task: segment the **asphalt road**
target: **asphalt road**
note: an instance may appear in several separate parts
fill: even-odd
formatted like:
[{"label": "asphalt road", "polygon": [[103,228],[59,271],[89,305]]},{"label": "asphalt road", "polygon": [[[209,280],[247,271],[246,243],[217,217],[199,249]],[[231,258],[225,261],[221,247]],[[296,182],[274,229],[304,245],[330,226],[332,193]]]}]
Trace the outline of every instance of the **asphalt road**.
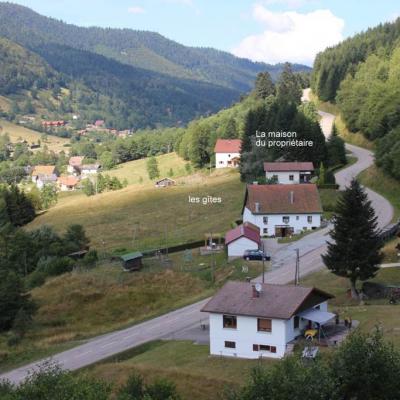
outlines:
[{"label": "asphalt road", "polygon": [[[207,315],[199,311],[208,299],[202,301],[169,313],[134,326],[94,338],[79,346],[53,356],[45,361],[52,360],[64,368],[70,370],[75,370],[89,365],[106,358],[142,344],[146,342],[167,337],[173,337],[177,333],[198,325],[207,320]],[[326,242],[329,238],[329,227],[306,236],[300,240],[280,248],[273,254],[272,269],[265,274],[265,282],[284,284],[294,280],[295,258],[295,249],[300,248],[300,276],[304,276],[322,268],[321,254],[325,252]],[[348,144],[347,148],[359,159],[356,163],[336,174],[337,182],[343,187],[347,185],[353,177],[373,163],[373,156],[371,152]],[[389,202],[379,195],[368,189],[368,193],[379,218],[379,225],[382,227],[390,223],[393,215],[393,210]],[[0,379],[6,379],[16,384],[25,379],[30,371],[37,369],[44,359],[0,375]],[[323,113],[321,121],[325,135],[329,136],[331,127],[334,119],[331,114]],[[261,281],[263,277],[258,277],[256,281]]]}]

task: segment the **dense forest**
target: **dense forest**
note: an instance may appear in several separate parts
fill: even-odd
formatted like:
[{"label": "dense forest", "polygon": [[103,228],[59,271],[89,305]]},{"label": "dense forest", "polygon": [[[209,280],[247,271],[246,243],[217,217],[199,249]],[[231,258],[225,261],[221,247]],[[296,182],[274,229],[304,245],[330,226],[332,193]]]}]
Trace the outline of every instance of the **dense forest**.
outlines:
[{"label": "dense forest", "polygon": [[338,46],[328,49],[317,57],[312,77],[312,88],[321,100],[336,101],[344,121],[351,132],[360,132],[368,139],[376,143],[376,164],[393,177],[400,180],[400,165],[399,161],[400,151],[400,18],[393,23],[389,23],[376,27],[347,40]]},{"label": "dense forest", "polygon": [[[18,95],[23,96],[32,104],[27,110],[39,113],[51,119],[69,119],[72,113],[81,115],[81,121],[91,122],[96,119],[106,120],[107,127],[121,130],[183,125],[197,117],[210,114],[230,105],[239,99],[240,95],[250,90],[258,71],[269,70],[276,78],[282,70],[282,65],[271,66],[263,63],[255,63],[217,50],[185,47],[154,33],[124,29],[83,28],[42,16],[25,7],[9,3],[0,3],[0,58],[5,72],[4,79],[0,79],[0,93],[11,97],[22,108],[18,101]],[[54,98],[42,93],[40,89],[51,89]],[[296,65],[294,71],[308,71],[307,67]],[[34,62],[28,63],[23,61],[24,55]],[[13,59],[10,55],[12,48],[16,54]],[[21,94],[21,89],[28,91]]]}]

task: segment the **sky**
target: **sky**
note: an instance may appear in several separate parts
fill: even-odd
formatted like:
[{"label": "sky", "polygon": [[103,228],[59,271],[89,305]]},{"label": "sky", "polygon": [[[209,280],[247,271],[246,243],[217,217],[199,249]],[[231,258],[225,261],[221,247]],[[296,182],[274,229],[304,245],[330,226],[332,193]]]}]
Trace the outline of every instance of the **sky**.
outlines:
[{"label": "sky", "polygon": [[238,56],[269,63],[275,63],[288,61],[312,65],[315,55],[327,47],[336,44],[347,37],[383,22],[392,21],[400,15],[400,0],[220,0],[36,0],[11,0],[14,2],[27,6],[44,15],[82,26],[99,26],[154,31],[182,44],[192,46],[211,47],[230,52]]}]

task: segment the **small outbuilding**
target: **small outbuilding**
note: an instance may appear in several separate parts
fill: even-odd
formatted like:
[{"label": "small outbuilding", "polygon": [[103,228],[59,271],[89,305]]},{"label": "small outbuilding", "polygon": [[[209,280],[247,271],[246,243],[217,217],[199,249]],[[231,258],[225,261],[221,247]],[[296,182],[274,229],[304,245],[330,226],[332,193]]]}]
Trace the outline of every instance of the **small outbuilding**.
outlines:
[{"label": "small outbuilding", "polygon": [[143,254],[139,252],[133,252],[126,254],[122,255],[119,257],[123,264],[123,266],[124,270],[129,271],[137,271],[141,269],[143,265],[142,262]]},{"label": "small outbuilding", "polygon": [[242,225],[240,225],[233,229],[227,232],[225,238],[225,245],[227,246],[228,256],[231,257],[243,257],[245,250],[259,250],[261,242],[260,233],[260,228],[250,223],[247,222]]},{"label": "small outbuilding", "polygon": [[171,186],[175,186],[176,184],[177,183],[173,180],[169,178],[164,178],[160,180],[159,180],[155,183],[155,187],[159,188],[163,188]]}]

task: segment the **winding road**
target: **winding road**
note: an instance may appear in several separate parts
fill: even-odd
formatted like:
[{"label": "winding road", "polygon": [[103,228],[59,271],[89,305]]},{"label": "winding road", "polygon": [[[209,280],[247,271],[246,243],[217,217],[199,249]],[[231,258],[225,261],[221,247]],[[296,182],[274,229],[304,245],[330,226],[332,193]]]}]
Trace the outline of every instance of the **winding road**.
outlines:
[{"label": "winding road", "polygon": [[[69,370],[76,370],[149,341],[170,337],[178,333],[199,325],[206,320],[207,316],[199,311],[208,300],[204,300],[131,327],[94,338],[81,345],[53,356],[46,361],[51,360]],[[295,249],[300,249],[300,277],[323,268],[321,256],[325,251],[326,242],[329,238],[329,226],[304,237],[298,241],[279,248],[273,255],[272,269],[264,274],[265,282],[285,284],[293,281],[295,265]],[[358,159],[356,163],[340,171],[336,175],[337,182],[342,189],[349,184],[352,178],[373,164],[373,152],[351,145],[345,146]],[[369,197],[377,214],[379,226],[383,227],[390,223],[393,217],[393,209],[388,200],[367,188]],[[17,384],[24,380],[30,371],[37,369],[45,360],[41,360],[0,375],[0,380],[5,379]],[[330,134],[333,122],[335,117],[331,114],[320,111],[322,130],[327,138]],[[303,97],[304,102],[309,100],[309,91],[305,90]],[[262,276],[255,280],[262,281]]]}]

